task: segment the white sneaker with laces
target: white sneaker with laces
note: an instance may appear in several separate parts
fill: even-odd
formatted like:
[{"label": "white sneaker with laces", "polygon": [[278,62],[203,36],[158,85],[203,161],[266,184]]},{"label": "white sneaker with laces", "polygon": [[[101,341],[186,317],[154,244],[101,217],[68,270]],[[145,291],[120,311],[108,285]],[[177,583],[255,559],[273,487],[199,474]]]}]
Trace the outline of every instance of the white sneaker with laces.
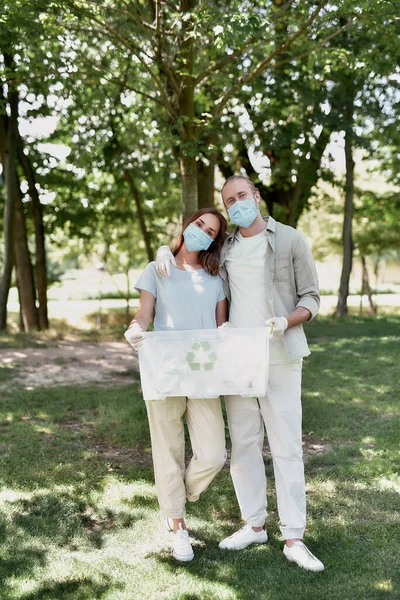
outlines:
[{"label": "white sneaker with laces", "polygon": [[193,549],[190,543],[188,531],[183,529],[181,524],[179,524],[179,528],[177,532],[173,534],[173,539],[172,554],[175,559],[181,562],[186,562],[191,561],[194,557]]},{"label": "white sneaker with laces", "polygon": [[264,529],[258,532],[254,531],[253,527],[249,524],[247,524],[232,535],[226,538],[219,543],[219,548],[223,549],[234,550],[239,550],[243,549],[252,544],[259,544],[266,543],[268,539],[266,531]]},{"label": "white sneaker with laces", "polygon": [[322,562],[313,555],[304,543],[300,541],[296,541],[290,548],[285,543],[283,550],[285,557],[290,561],[295,562],[299,566],[307,570],[316,572],[324,570],[324,566]]}]

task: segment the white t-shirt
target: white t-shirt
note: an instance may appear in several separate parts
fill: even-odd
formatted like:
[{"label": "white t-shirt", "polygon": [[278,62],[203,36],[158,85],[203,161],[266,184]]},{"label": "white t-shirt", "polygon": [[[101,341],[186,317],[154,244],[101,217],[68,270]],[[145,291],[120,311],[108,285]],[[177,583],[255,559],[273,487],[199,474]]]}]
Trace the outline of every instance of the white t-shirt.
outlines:
[{"label": "white t-shirt", "polygon": [[173,330],[215,329],[217,327],[216,320],[216,305],[225,298],[222,279],[219,275],[215,276],[210,275],[203,269],[191,271],[177,269],[171,265],[171,277],[167,279],[157,276],[154,261],[147,265],[134,287],[138,291],[145,290],[151,293],[155,299],[155,309],[154,330],[158,331]]},{"label": "white t-shirt", "polygon": [[[225,264],[228,275],[231,294],[231,300],[229,316],[229,322],[235,327],[253,327],[264,326],[266,320],[273,316],[267,300],[267,271],[266,267],[267,253],[267,232],[265,230],[259,234],[245,239],[238,230],[233,244],[228,253]],[[270,340],[270,365],[285,364],[289,362],[286,350],[281,340]]]}]

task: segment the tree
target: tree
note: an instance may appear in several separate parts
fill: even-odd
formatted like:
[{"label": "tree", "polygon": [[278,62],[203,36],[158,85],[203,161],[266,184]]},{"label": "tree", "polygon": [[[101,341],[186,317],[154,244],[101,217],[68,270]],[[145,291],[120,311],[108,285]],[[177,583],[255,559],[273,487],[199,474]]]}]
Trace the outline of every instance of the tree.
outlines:
[{"label": "tree", "polygon": [[[331,11],[324,21],[325,29],[319,32],[319,40],[325,41],[316,50],[311,43],[298,58],[293,47],[282,55],[274,68],[262,73],[245,92],[238,95],[238,103],[224,117],[233,129],[219,157],[218,166],[225,177],[244,171],[259,189],[268,209],[268,213],[280,221],[295,227],[303,211],[308,208],[313,189],[320,180],[333,182],[334,174],[329,167],[326,149],[332,133],[342,131],[346,98],[346,85],[343,80],[348,63],[360,65],[364,52],[369,54],[381,32],[368,34],[369,26],[376,30],[376,21],[380,22],[385,17],[392,33],[396,22],[394,3],[380,2],[370,6],[366,3],[355,5],[351,3],[331,4]],[[287,14],[275,24],[275,36],[278,44],[287,34],[290,23]],[[380,70],[393,67],[389,57],[384,55],[381,59]],[[367,66],[364,70],[363,79],[367,77]],[[329,29],[337,34],[329,37]],[[371,69],[371,57],[368,55],[368,64]],[[374,50],[374,60],[376,66],[377,56]]]},{"label": "tree", "polygon": [[[326,1],[295,4],[293,0],[287,2],[251,3],[235,2],[228,4],[183,0],[175,5],[158,1],[127,6],[125,2],[100,2],[96,4],[85,0],[68,0],[67,5],[76,19],[71,21],[71,30],[88,31],[93,38],[119,54],[119,62],[130,62],[132,67],[123,87],[152,101],[168,115],[171,139],[179,154],[182,191],[182,211],[184,218],[198,207],[198,170],[202,174],[204,166],[198,169],[199,160],[212,163],[215,159],[215,147],[213,141],[223,110],[239,91],[276,62],[282,54],[307,36],[312,41],[328,9]],[[290,12],[290,34],[277,45],[272,35],[273,24]],[[208,177],[213,177],[213,169],[209,168]],[[91,71],[99,67],[92,63]]]},{"label": "tree", "polygon": [[[13,241],[14,218],[16,197],[18,193],[18,185],[16,173],[17,147],[18,123],[18,93],[16,89],[9,89],[9,101],[10,115],[8,119],[5,118],[5,111],[4,100],[2,107],[2,139],[6,141],[2,148],[1,154],[6,190],[6,197],[4,215],[4,256],[3,267],[0,285],[0,329],[5,329],[7,320],[7,303],[11,280],[12,271],[14,262]],[[12,69],[12,57],[4,53],[5,65]]]},{"label": "tree", "polygon": [[[5,222],[5,255],[2,280],[0,287],[0,329],[6,328],[7,301],[11,279],[12,267],[15,261],[16,274],[21,310],[21,323],[26,330],[48,326],[47,314],[46,265],[42,213],[35,183],[35,172],[29,157],[29,150],[18,132],[19,96],[26,93],[26,84],[31,90],[46,92],[46,81],[40,80],[40,84],[30,75],[40,65],[49,64],[49,41],[43,32],[42,21],[36,19],[47,6],[45,0],[39,0],[34,6],[29,1],[17,0],[12,3],[6,3],[0,24],[0,66],[2,93],[1,98],[1,133],[8,131],[6,142],[0,154],[6,186]],[[36,244],[36,264],[38,280],[40,322],[38,316],[33,266],[29,252],[26,203],[21,191],[20,180],[23,172],[27,178],[33,209]],[[37,36],[44,44],[37,45]]]},{"label": "tree", "polygon": [[[337,306],[334,315],[340,317],[347,313],[347,302],[354,244],[352,237],[352,224],[354,205],[354,161],[353,154],[355,146],[366,148],[370,151],[374,144],[371,136],[362,135],[370,125],[377,111],[371,111],[371,101],[363,102],[365,91],[375,97],[380,78],[387,78],[392,74],[393,68],[389,52],[393,51],[393,47],[398,47],[398,25],[396,19],[390,18],[371,30],[366,28],[358,27],[358,36],[352,40],[345,32],[343,36],[343,47],[349,58],[345,67],[339,66],[336,71],[337,80],[341,83],[344,98],[343,123],[343,128],[345,132],[345,152],[346,168],[345,201],[343,228],[343,261]],[[357,120],[361,123],[358,128],[361,133],[356,132]],[[365,126],[365,118],[369,119],[369,125]],[[366,278],[366,265],[362,263]],[[385,1],[385,5],[394,5]],[[358,60],[361,55],[364,61]],[[365,285],[369,286],[365,278]]]},{"label": "tree", "polygon": [[362,264],[362,275],[361,298],[363,293],[367,293],[372,312],[377,313],[373,302],[366,259],[373,256],[377,261],[389,251],[400,251],[400,192],[389,191],[385,193],[377,193],[370,190],[357,190],[357,202],[355,210],[355,221],[354,244]]}]

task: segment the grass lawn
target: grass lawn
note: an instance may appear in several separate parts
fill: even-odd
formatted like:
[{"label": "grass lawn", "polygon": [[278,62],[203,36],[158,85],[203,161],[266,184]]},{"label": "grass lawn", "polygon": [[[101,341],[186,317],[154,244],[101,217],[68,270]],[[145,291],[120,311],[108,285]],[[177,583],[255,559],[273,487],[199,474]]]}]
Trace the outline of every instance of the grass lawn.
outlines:
[{"label": "grass lawn", "polygon": [[[324,573],[305,573],[282,557],[271,463],[268,459],[269,544],[233,553],[219,551],[217,542],[240,526],[239,512],[227,468],[220,474],[197,504],[189,505],[188,516],[196,559],[185,565],[178,564],[170,557],[168,534],[160,523],[153,481],[147,420],[137,378],[129,385],[107,387],[84,386],[26,389],[13,381],[13,369],[0,368],[0,600],[40,600],[276,600],[290,597],[307,600],[391,600],[400,597],[399,456],[399,381],[400,317],[350,318],[339,323],[325,318],[309,325],[307,331],[313,354],[305,361],[303,383],[304,435],[307,460],[308,528],[307,539],[310,547],[326,566]],[[17,346],[30,342],[19,337]],[[7,338],[4,345],[12,346],[12,339]]]}]

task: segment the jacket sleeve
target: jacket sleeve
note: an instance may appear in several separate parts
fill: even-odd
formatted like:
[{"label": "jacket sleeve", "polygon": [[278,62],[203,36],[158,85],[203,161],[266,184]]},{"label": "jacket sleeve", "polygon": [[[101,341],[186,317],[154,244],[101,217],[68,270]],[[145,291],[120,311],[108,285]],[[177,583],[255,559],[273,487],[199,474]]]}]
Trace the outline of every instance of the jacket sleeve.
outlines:
[{"label": "jacket sleeve", "polygon": [[299,233],[293,241],[292,250],[292,256],[297,297],[298,299],[296,307],[303,307],[309,310],[311,314],[310,320],[316,316],[319,310],[320,305],[320,301],[318,277],[315,265],[309,245],[307,241],[302,234]]}]

